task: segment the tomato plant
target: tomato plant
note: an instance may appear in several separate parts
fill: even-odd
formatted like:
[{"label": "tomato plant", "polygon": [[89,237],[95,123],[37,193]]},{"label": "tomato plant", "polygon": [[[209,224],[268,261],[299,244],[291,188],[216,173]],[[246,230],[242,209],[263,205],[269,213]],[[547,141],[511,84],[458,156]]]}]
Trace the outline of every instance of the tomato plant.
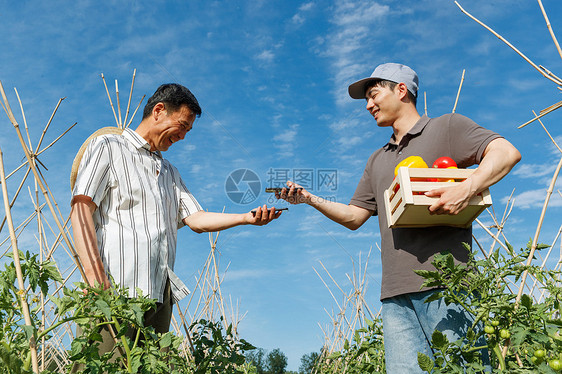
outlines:
[{"label": "tomato plant", "polygon": [[[560,315],[562,289],[559,285],[560,272],[526,264],[531,248],[531,243],[517,252],[507,243],[508,254],[495,249],[488,258],[478,259],[476,252],[471,252],[468,246],[469,258],[466,264],[457,264],[451,254],[446,252],[435,256],[433,262],[435,271],[415,271],[425,279],[424,287],[442,287],[432,300],[442,299],[447,303],[456,303],[473,316],[474,320],[463,340],[444,344],[441,340],[437,345],[432,340],[432,347],[435,353],[434,358],[424,357],[420,366],[427,372],[433,373],[456,372],[481,372],[486,363],[482,355],[475,355],[474,352],[486,350],[490,353],[490,365],[502,373],[551,373],[558,364],[562,353],[562,322]],[[536,302],[531,296],[523,293],[518,303],[510,287],[514,280],[519,279],[524,271],[539,281],[548,296],[540,302]],[[479,344],[479,338],[485,338],[488,343],[484,346]],[[537,245],[537,250],[546,249],[547,245]]]},{"label": "tomato plant", "polygon": [[322,352],[320,358],[314,368],[313,373],[322,374],[333,374],[345,372],[351,374],[376,373],[386,373],[384,357],[384,350],[382,328],[382,320],[378,319],[372,321],[365,319],[366,326],[358,329],[355,332],[352,341],[345,341],[341,350],[329,354]]},{"label": "tomato plant", "polygon": [[[186,373],[199,374],[222,373],[241,373],[244,360],[243,352],[254,347],[234,334],[230,325],[224,332],[221,323],[202,320],[194,322],[190,328],[193,335],[193,359],[188,360],[180,348],[184,338],[169,332],[165,334],[156,334],[152,328],[144,327],[142,320],[145,312],[154,306],[156,301],[146,297],[128,298],[128,290],[119,288],[105,290],[100,287],[92,287],[79,282],[76,289],[63,288],[63,297],[50,297],[56,306],[57,321],[42,330],[39,314],[32,313],[32,326],[25,325],[19,301],[19,292],[16,286],[16,270],[13,262],[5,264],[0,274],[0,374],[14,373],[31,374],[31,363],[30,340],[39,341],[44,338],[48,339],[53,331],[63,324],[76,323],[81,326],[83,333],[70,342],[68,371],[75,363],[79,364],[80,372],[91,373]],[[39,262],[36,255],[20,252],[21,266],[24,279],[30,286],[29,305],[35,310],[39,309],[39,298],[33,293],[39,290],[45,295],[49,295],[49,284],[62,281],[59,273],[53,262]],[[99,355],[97,348],[100,340],[99,327],[102,323],[115,326],[119,338],[115,349],[122,348],[126,354],[115,362],[111,354]],[[125,335],[128,328],[135,328],[144,338],[141,345],[137,338],[131,339]],[[46,368],[41,374],[54,373]]]}]

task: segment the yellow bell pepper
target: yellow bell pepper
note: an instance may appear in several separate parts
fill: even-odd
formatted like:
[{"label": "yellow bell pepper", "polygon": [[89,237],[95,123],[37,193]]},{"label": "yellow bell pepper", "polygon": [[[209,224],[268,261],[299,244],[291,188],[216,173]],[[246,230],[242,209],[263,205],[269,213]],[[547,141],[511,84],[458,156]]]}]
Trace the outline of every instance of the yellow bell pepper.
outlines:
[{"label": "yellow bell pepper", "polygon": [[419,156],[410,156],[400,162],[395,168],[394,172],[394,176],[396,176],[398,172],[398,169],[403,166],[410,168],[428,168],[428,166],[424,160]]}]

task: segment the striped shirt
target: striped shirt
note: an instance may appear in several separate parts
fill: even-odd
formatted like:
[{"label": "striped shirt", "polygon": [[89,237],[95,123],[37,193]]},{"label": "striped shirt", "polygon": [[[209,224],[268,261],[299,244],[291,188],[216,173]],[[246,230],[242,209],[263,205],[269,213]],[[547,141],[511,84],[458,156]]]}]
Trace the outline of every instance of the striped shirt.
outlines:
[{"label": "striped shirt", "polygon": [[103,135],[93,139],[88,146],[81,161],[72,196],[83,195],[90,197],[97,207],[93,216],[99,250],[106,272],[112,276],[116,284],[129,288],[129,294],[133,297],[137,296],[137,288],[141,290],[143,295],[162,301],[166,281],[169,277],[174,301],[179,301],[190,292],[173,271],[176,254],[177,230],[184,225],[182,220],[201,209],[200,205],[187,189],[180,176],[178,170],[157,151],[151,153],[149,144],[133,130],[125,129],[122,135]]}]

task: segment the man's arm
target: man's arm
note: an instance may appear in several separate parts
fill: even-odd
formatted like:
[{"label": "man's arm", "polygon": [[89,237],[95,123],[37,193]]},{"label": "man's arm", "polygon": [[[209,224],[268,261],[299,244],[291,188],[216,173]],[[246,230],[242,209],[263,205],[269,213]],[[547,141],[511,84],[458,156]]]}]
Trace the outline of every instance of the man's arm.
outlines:
[{"label": "man's arm", "polygon": [[276,213],[274,207],[268,210],[266,204],[262,207],[258,207],[255,211],[255,214],[251,212],[240,214],[233,214],[199,211],[183,219],[184,223],[197,233],[222,231],[229,228],[241,225],[248,225],[248,224],[261,226],[267,224],[281,215],[281,211]]},{"label": "man's arm", "polygon": [[71,212],[71,221],[73,230],[75,246],[86,276],[87,283],[94,287],[96,282],[106,288],[110,288],[110,282],[104,269],[97,244],[96,234],[92,216],[96,208],[90,197],[82,195],[74,196]]},{"label": "man's arm", "polygon": [[431,197],[440,197],[439,200],[429,207],[429,211],[433,214],[457,214],[465,208],[471,198],[502,179],[521,159],[521,154],[510,142],[503,138],[497,138],[490,142],[483,153],[483,157],[479,166],[471,176],[457,186],[453,187],[441,188],[428,191],[425,195]]},{"label": "man's arm", "polygon": [[[276,193],[276,197],[283,199],[292,204],[306,203],[316,209],[328,218],[352,230],[356,230],[360,227],[372,216],[373,212],[364,208],[352,205],[347,205],[326,200],[312,194],[300,186],[290,181],[287,181],[288,188],[281,193]],[[298,186],[300,189],[296,189]]]}]

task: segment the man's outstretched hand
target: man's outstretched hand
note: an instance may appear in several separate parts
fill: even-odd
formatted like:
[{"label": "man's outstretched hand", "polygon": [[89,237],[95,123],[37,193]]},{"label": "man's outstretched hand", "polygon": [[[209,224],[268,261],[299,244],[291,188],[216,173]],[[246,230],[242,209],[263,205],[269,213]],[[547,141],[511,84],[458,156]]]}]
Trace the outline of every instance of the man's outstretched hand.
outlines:
[{"label": "man's outstretched hand", "polygon": [[273,220],[278,218],[282,213],[281,211],[276,211],[275,207],[267,208],[267,205],[263,205],[251,211],[246,214],[246,222],[249,224],[261,226],[269,223]]},{"label": "man's outstretched hand", "polygon": [[283,188],[280,193],[279,191],[274,194],[277,199],[282,199],[290,203],[290,204],[294,204],[309,203],[313,195],[301,186],[291,181],[287,181],[287,187]]}]

